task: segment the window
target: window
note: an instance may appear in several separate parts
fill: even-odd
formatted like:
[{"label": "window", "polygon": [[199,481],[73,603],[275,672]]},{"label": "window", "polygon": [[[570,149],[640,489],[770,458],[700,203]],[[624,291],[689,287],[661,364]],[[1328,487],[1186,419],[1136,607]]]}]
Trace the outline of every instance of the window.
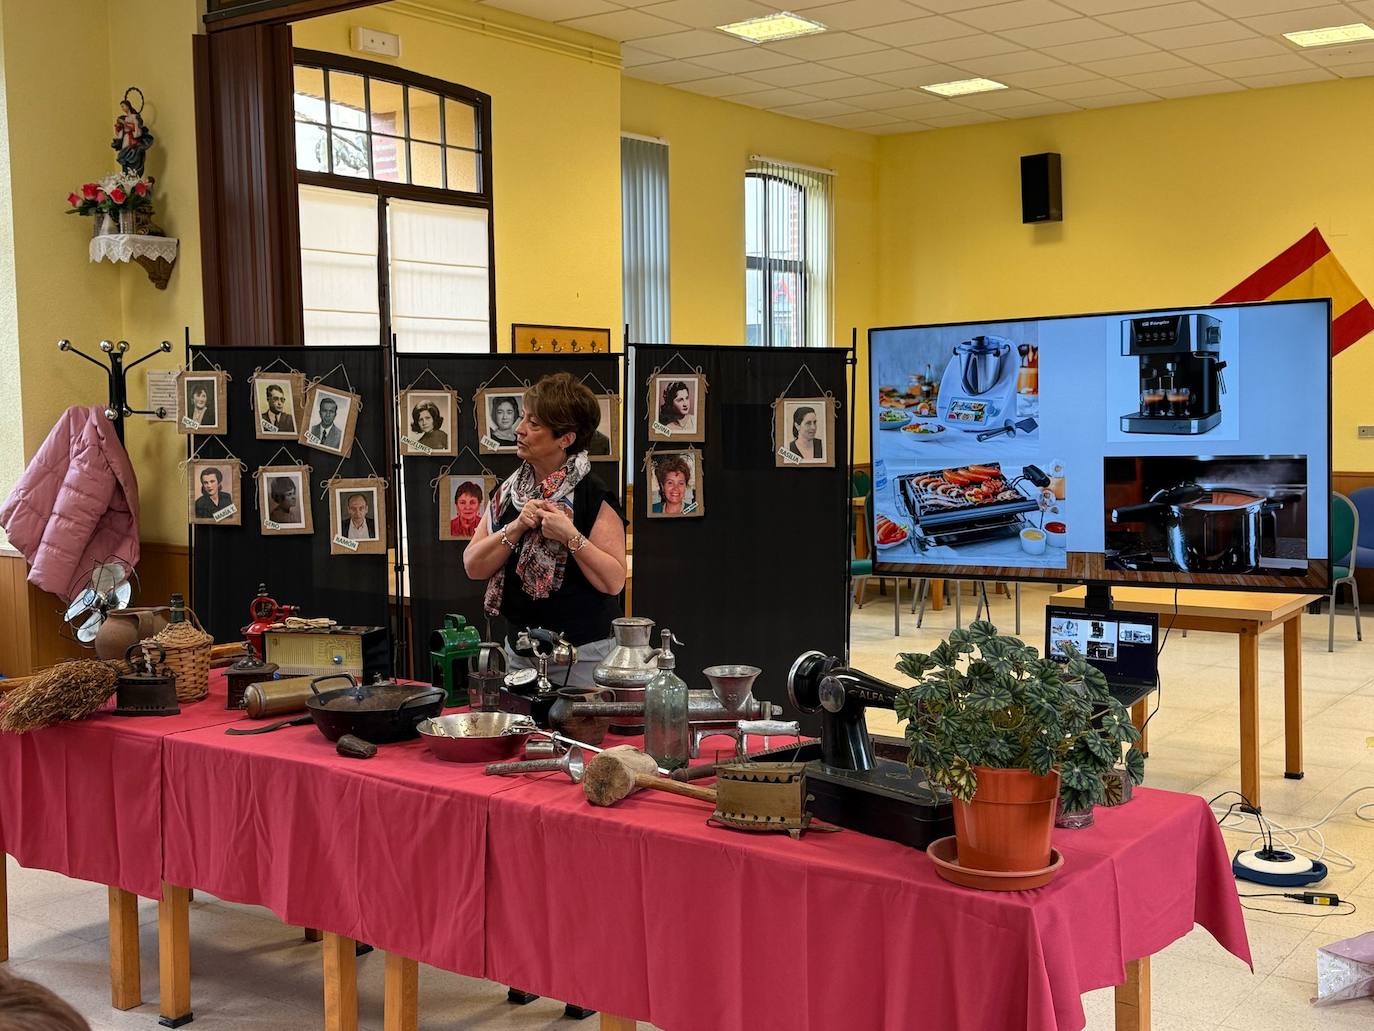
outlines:
[{"label": "window", "polygon": [[829,173],[758,159],[745,177],[746,340],[749,345],[780,347],[829,346],[832,332],[832,254],[831,194],[833,177]]},{"label": "window", "polygon": [[670,343],[669,270],[668,147],[665,143],[622,134],[621,143],[622,208],[622,273],[623,319],[633,343]]},{"label": "window", "polygon": [[294,109],[295,150],[299,201],[303,317],[306,344],[361,345],[395,340],[399,351],[494,351],[490,168],[490,99],[484,94],[389,67],[328,54],[296,51]]}]

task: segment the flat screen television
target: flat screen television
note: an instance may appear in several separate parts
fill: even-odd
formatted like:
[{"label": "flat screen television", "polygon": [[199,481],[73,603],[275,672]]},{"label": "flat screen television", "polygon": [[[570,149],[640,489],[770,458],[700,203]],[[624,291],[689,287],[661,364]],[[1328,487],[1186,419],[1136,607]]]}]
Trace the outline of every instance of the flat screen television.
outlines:
[{"label": "flat screen television", "polygon": [[1330,414],[1330,300],[1320,299],[956,324],[872,329],[868,335],[874,497],[871,512],[876,574],[887,575],[1325,592],[1329,586]]}]

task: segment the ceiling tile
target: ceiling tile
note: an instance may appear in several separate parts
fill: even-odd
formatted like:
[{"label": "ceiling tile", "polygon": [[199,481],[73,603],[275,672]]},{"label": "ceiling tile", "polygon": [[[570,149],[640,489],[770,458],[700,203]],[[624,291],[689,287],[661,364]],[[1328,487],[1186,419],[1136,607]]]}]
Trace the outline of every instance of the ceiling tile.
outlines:
[{"label": "ceiling tile", "polygon": [[1056,66],[1063,67],[1062,63],[1038,51],[1026,49],[1020,49],[1009,53],[990,55],[958,62],[961,66],[980,76],[994,78],[1004,82],[1006,74],[1051,68]]},{"label": "ceiling tile", "polygon": [[827,33],[819,34],[768,44],[769,49],[803,60],[823,60],[885,49],[882,43],[848,33]]},{"label": "ceiling tile", "polygon": [[1043,101],[1045,98],[1032,91],[1007,89],[958,97],[958,104],[978,110],[999,111],[1008,107],[1023,106],[1027,104]]},{"label": "ceiling tile", "polygon": [[1266,35],[1277,35],[1287,32],[1355,23],[1361,21],[1361,16],[1352,9],[1343,5],[1334,5],[1245,17],[1241,18],[1242,23],[1259,33]]},{"label": "ceiling tile", "polygon": [[1027,47],[1037,48],[1083,42],[1118,35],[1117,31],[1091,18],[1079,18],[1045,25],[1006,30],[1001,34]]},{"label": "ceiling tile", "polygon": [[1154,4],[1149,0],[1060,0],[1067,6],[1086,15],[1093,16],[1115,13],[1152,6],[1160,6],[1174,0],[1158,0]]},{"label": "ceiling tile", "polygon": [[841,114],[856,113],[856,109],[851,106],[838,101],[830,100],[814,100],[809,102],[795,105],[789,105],[775,109],[777,113],[805,119],[811,119],[836,116]]},{"label": "ceiling tile", "polygon": [[925,123],[917,121],[905,121],[894,125],[881,127],[877,130],[879,135],[894,135],[928,131],[935,128]]},{"label": "ceiling tile", "polygon": [[634,10],[618,10],[611,12],[584,17],[561,20],[560,24],[596,35],[622,42],[627,40],[666,34],[682,28],[679,24]]},{"label": "ceiling tile", "polygon": [[717,74],[714,70],[683,61],[666,61],[661,63],[640,66],[626,70],[625,75],[667,85],[672,85],[692,80],[712,77]]},{"label": "ceiling tile", "polygon": [[843,1],[805,9],[805,17],[818,21],[832,29],[846,31],[907,20],[925,13],[922,8],[902,0],[841,0]]},{"label": "ceiling tile", "polygon": [[991,34],[983,34],[931,43],[908,48],[912,52],[931,61],[955,64],[971,59],[1010,52],[1018,49],[1016,44]]},{"label": "ceiling tile", "polygon": [[749,73],[799,63],[794,59],[781,55],[760,47],[752,46],[746,49],[714,54],[704,54],[695,58],[696,63],[727,73]]},{"label": "ceiling tile", "polygon": [[1101,76],[1097,76],[1091,79],[1077,82],[1043,86],[1036,91],[1051,98],[1077,102],[1078,98],[1104,95],[1123,89],[1121,84]]},{"label": "ceiling tile", "polygon": [[900,120],[883,114],[868,111],[854,113],[820,119],[825,123],[843,128],[854,129],[864,129],[884,125],[892,125],[899,124]]},{"label": "ceiling tile", "polygon": [[922,120],[935,128],[953,127],[991,122],[1002,120],[1000,115],[992,112],[966,110],[955,114],[928,117]]},{"label": "ceiling tile", "polygon": [[977,30],[967,25],[942,17],[924,17],[896,23],[869,30],[859,30],[856,34],[896,47],[906,47],[977,34]]},{"label": "ceiling tile", "polygon": [[1174,3],[1131,11],[1099,15],[1101,21],[1121,31],[1134,34],[1145,31],[1175,28],[1218,21],[1221,17],[1217,12],[1193,0],[1182,3]]},{"label": "ceiling tile", "polygon": [[889,115],[905,119],[923,121],[930,117],[948,114],[961,110],[955,105],[949,101],[932,99],[922,103],[916,103],[908,106],[887,111]]},{"label": "ceiling tile", "polygon": [[1189,67],[1189,63],[1174,55],[1159,51],[1155,52],[1099,61],[1083,62],[1081,66],[1097,73],[1111,77],[1116,77],[1128,74],[1137,74]]},{"label": "ceiling tile", "polygon": [[730,97],[730,102],[742,104],[749,106],[768,109],[807,102],[814,99],[793,90],[777,88],[742,94]]},{"label": "ceiling tile", "polygon": [[664,60],[665,56],[628,45],[623,45],[620,52],[622,68],[629,68],[646,64],[658,63]]},{"label": "ceiling tile", "polygon": [[1305,58],[1327,67],[1365,63],[1374,60],[1374,45],[1368,43],[1350,46],[1316,48],[1302,52]]},{"label": "ceiling tile", "polygon": [[1121,74],[1117,78],[1133,87],[1154,91],[1161,86],[1176,86],[1223,80],[1221,76],[1209,70],[1192,65],[1185,65],[1184,67],[1158,71],[1152,71],[1135,74]]},{"label": "ceiling tile", "polygon": [[680,84],[679,88],[713,97],[727,97],[733,94],[756,92],[760,90],[759,83],[741,76],[717,76],[691,80]]},{"label": "ceiling tile", "polygon": [[1326,69],[1310,68],[1305,70],[1262,75],[1238,77],[1238,81],[1251,88],[1264,88],[1330,80],[1338,77]]},{"label": "ceiling tile", "polygon": [[1186,47],[1228,42],[1244,39],[1256,38],[1256,34],[1238,22],[1227,20],[1186,27],[1137,33],[1137,37],[1166,50],[1175,50]]},{"label": "ceiling tile", "polygon": [[606,13],[619,10],[619,5],[605,0],[486,0],[486,5],[547,21],[557,21],[563,19]]},{"label": "ceiling tile", "polygon": [[1370,75],[1374,75],[1374,61],[1369,63],[1333,66],[1329,69],[1342,78],[1349,78]]},{"label": "ceiling tile", "polygon": [[1177,55],[1195,63],[1210,67],[1222,62],[1274,56],[1291,56],[1292,52],[1287,48],[1271,39],[1257,37],[1255,38],[1224,43],[1180,48],[1174,51]]},{"label": "ceiling tile", "polygon": [[648,15],[659,17],[690,27],[706,29],[721,25],[763,16],[774,12],[774,8],[754,0],[667,0],[640,7],[640,11]]},{"label": "ceiling tile", "polygon": [[875,74],[869,77],[897,87],[914,88],[940,82],[952,81],[969,77],[961,69],[944,64],[931,64],[918,69]]},{"label": "ceiling tile", "polygon": [[807,84],[796,87],[799,91],[814,97],[829,99],[844,99],[861,95],[891,92],[891,87],[886,84],[856,76],[822,83]]},{"label": "ceiling tile", "polygon": [[1156,101],[1160,99],[1147,91],[1134,90],[1089,98],[1079,98],[1074,102],[1081,107],[1088,108],[1102,108]]},{"label": "ceiling tile", "polygon": [[1037,89],[1047,86],[1090,80],[1098,78],[1095,74],[1076,65],[1061,65],[1056,67],[1003,75],[1000,80],[1010,86]]},{"label": "ceiling tile", "polygon": [[1064,101],[1048,100],[1042,100],[1037,103],[1000,110],[998,113],[1008,118],[1021,118],[1040,117],[1053,114],[1068,113],[1079,110],[1075,105]]},{"label": "ceiling tile", "polygon": [[1231,78],[1237,78],[1312,70],[1317,67],[1296,54],[1285,54],[1276,56],[1226,62],[1219,62],[1210,66],[1214,71]]},{"label": "ceiling tile", "polygon": [[974,26],[984,31],[993,32],[1076,19],[1076,12],[1051,0],[1013,0],[1013,2],[961,12],[954,15],[954,19]]},{"label": "ceiling tile", "polygon": [[1350,5],[1361,14],[1364,18],[1369,19],[1374,18],[1374,0],[1351,0]]},{"label": "ceiling tile", "polygon": [[990,6],[1004,2],[1004,0],[920,0],[919,6],[926,10],[940,14],[947,14],[975,9]]},{"label": "ceiling tile", "polygon": [[888,90],[881,93],[864,95],[848,98],[847,102],[857,107],[867,110],[889,111],[894,108],[908,106],[919,101],[927,95],[908,89]]},{"label": "ceiling tile", "polygon": [[1075,63],[1131,56],[1152,52],[1156,49],[1138,38],[1122,35],[1103,39],[1046,48],[1045,52],[1068,63]]},{"label": "ceiling tile", "polygon": [[1171,99],[1225,92],[1232,92],[1244,89],[1243,85],[1228,79],[1222,79],[1215,82],[1198,83],[1175,86],[1160,86],[1152,87],[1150,91],[1163,97]]},{"label": "ceiling tile", "polygon": [[686,30],[650,37],[636,38],[633,45],[639,49],[661,54],[666,57],[679,59],[739,50],[754,49],[753,45],[729,37],[722,33],[699,30]]},{"label": "ceiling tile", "polygon": [[749,77],[773,86],[790,88],[810,83],[828,81],[847,77],[847,73],[819,64],[807,62],[749,73]]},{"label": "ceiling tile", "polygon": [[1207,0],[1208,5],[1229,17],[1240,18],[1270,14],[1276,14],[1291,10],[1328,6],[1331,0]]},{"label": "ceiling tile", "polygon": [[916,68],[929,63],[926,59],[908,51],[899,49],[887,49],[865,54],[833,59],[822,63],[830,67],[852,74],[869,75],[878,72],[892,71]]}]

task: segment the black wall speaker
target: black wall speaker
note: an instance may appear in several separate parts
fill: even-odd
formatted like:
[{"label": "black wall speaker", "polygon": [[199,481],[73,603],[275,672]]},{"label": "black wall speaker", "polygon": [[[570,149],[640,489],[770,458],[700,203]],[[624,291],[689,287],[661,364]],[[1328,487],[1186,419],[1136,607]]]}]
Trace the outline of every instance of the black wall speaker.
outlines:
[{"label": "black wall speaker", "polygon": [[1023,224],[1062,221],[1063,216],[1061,176],[1061,156],[1058,152],[1021,156],[1021,191]]}]

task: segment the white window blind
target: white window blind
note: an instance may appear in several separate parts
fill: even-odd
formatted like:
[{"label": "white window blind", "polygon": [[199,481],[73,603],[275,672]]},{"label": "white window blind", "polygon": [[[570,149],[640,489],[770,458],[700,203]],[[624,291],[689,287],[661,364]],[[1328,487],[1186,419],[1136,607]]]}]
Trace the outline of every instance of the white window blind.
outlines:
[{"label": "white window blind", "polygon": [[833,198],[835,176],[829,171],[790,164],[755,155],[750,163],[745,182],[746,240],[746,322],[748,342],[768,346],[831,346],[833,336],[834,248]]},{"label": "white window blind", "polygon": [[668,148],[666,144],[630,136],[622,136],[622,274],[623,316],[631,342],[670,343],[669,271]]},{"label": "white window blind", "polygon": [[304,337],[306,345],[363,346],[378,344],[380,332],[378,276],[378,235],[376,197],[363,194],[303,185],[299,187],[299,210]]},{"label": "white window blind", "polygon": [[488,213],[484,209],[392,199],[387,201],[391,294],[391,324],[399,352],[430,352],[447,351],[486,352],[490,350],[489,311]]}]

